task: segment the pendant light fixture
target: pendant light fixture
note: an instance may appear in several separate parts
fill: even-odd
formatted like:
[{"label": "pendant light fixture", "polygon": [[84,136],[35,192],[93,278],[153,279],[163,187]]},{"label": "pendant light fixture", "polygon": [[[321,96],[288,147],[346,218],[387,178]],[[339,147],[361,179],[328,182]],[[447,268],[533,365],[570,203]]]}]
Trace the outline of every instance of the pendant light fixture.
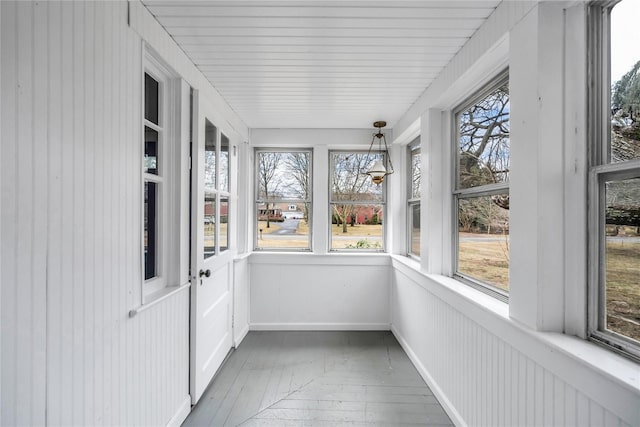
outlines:
[{"label": "pendant light fixture", "polygon": [[[385,135],[380,130],[387,125],[385,121],[377,121],[372,125],[378,129],[376,134],[374,132],[367,156],[368,161],[376,138],[378,138],[378,151],[382,154],[383,158],[381,159],[377,159],[369,170],[365,173],[371,177],[373,182],[378,185],[384,181],[385,176],[392,174],[394,171],[388,149]],[[384,150],[382,150],[382,142],[384,142]]]}]

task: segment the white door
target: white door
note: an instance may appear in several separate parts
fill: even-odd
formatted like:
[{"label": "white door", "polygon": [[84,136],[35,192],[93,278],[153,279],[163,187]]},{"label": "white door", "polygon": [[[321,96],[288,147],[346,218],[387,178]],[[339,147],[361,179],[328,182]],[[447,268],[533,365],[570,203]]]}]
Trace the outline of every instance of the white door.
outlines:
[{"label": "white door", "polygon": [[197,402],[232,347],[232,275],[233,255],[230,246],[229,231],[231,226],[229,212],[231,198],[230,186],[231,182],[230,141],[216,124],[212,108],[194,91],[193,106],[192,187],[192,211],[191,282],[191,366],[190,391],[193,405]]}]

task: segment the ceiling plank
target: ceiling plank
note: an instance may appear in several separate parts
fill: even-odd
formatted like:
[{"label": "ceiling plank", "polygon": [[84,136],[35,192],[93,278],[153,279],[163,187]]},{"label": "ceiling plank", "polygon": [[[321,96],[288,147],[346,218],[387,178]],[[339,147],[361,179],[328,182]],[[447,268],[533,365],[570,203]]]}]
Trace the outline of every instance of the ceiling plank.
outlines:
[{"label": "ceiling plank", "polygon": [[498,6],[501,0],[384,1],[336,0],[141,0],[180,47],[249,127],[327,127],[369,127],[375,118],[384,117],[391,125],[404,114]]},{"label": "ceiling plank", "polygon": [[177,16],[190,17],[249,17],[262,18],[311,17],[334,18],[374,18],[393,19],[400,18],[423,19],[435,18],[448,19],[475,18],[486,18],[495,8],[495,2],[484,6],[476,2],[466,5],[469,7],[457,7],[445,4],[422,3],[423,7],[337,7],[333,8],[327,7],[284,7],[280,6],[272,7],[268,6],[248,7],[207,5],[175,6],[166,5],[166,2],[149,8],[156,17],[173,17]]},{"label": "ceiling plank", "polygon": [[401,44],[397,39],[374,37],[288,37],[284,36],[264,37],[258,37],[210,36],[180,36],[174,35],[174,40],[180,44],[192,44],[213,45],[220,44],[232,46],[253,45],[251,46],[270,45],[324,46],[369,46],[375,48],[379,46],[393,47],[398,45],[413,46],[423,46],[427,45],[438,46],[453,46],[460,47],[467,41],[467,37],[442,36],[426,37],[403,38]]}]

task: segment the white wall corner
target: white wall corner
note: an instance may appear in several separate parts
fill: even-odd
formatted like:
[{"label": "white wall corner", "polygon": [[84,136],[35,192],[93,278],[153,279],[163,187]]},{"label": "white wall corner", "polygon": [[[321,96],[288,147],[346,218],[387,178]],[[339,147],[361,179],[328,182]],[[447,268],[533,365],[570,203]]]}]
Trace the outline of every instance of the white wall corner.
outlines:
[{"label": "white wall corner", "polygon": [[402,335],[400,331],[393,325],[391,327],[391,331],[398,341],[422,378],[437,398],[439,402],[455,426],[464,427],[468,425],[465,420],[459,412],[454,403],[444,391],[429,372],[427,368],[408,342]]},{"label": "white wall corner", "polygon": [[177,410],[174,415],[166,424],[167,427],[178,427],[182,424],[189,414],[191,410],[191,396],[187,395]]},{"label": "white wall corner", "polygon": [[394,132],[392,142],[393,145],[406,145],[413,141],[417,137],[421,134],[421,120],[422,119],[418,118],[411,123],[407,125],[407,127],[397,134]]}]

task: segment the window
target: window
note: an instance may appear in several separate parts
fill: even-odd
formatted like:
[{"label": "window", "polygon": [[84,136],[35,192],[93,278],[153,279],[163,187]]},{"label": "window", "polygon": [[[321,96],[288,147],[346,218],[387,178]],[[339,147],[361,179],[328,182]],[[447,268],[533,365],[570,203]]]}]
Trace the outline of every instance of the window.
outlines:
[{"label": "window", "polygon": [[152,294],[168,286],[178,284],[178,270],[172,267],[171,261],[176,255],[176,250],[170,242],[176,238],[179,228],[175,223],[180,220],[175,218],[175,214],[178,195],[172,190],[180,178],[178,170],[180,138],[176,138],[179,118],[170,116],[170,103],[177,98],[177,85],[173,85],[173,74],[164,66],[147,52],[145,56],[145,67],[143,77],[142,171],[143,181],[143,234],[142,238],[143,260],[143,301],[150,299]]},{"label": "window", "polygon": [[255,219],[255,248],[263,250],[311,250],[311,223],[312,185],[311,176],[312,154],[311,150],[289,150],[257,149],[255,158],[256,164],[255,186],[256,190]]},{"label": "window", "polygon": [[331,220],[330,229],[331,250],[357,250],[384,251],[384,245],[385,191],[386,181],[376,186],[365,172],[371,167],[376,160],[384,160],[382,153],[353,152],[333,151],[330,155],[330,216]]},{"label": "window", "polygon": [[508,75],[504,73],[462,105],[455,112],[455,169],[454,212],[458,226],[455,242],[455,275],[470,284],[498,298],[506,300],[509,287],[509,178],[510,156],[509,120],[510,114]]},{"label": "window", "polygon": [[206,259],[228,249],[229,245],[229,231],[228,227],[230,186],[229,153],[229,139],[223,134],[209,120],[205,118],[204,183],[204,259]]},{"label": "window", "polygon": [[407,209],[408,215],[408,238],[407,253],[416,257],[420,257],[420,236],[421,232],[420,223],[420,211],[421,207],[420,203],[421,191],[421,158],[420,139],[419,137],[408,145],[408,205]]},{"label": "window", "polygon": [[591,135],[593,145],[590,173],[590,205],[591,255],[593,270],[590,297],[590,334],[592,338],[640,360],[640,55],[626,35],[637,31],[637,23],[640,18],[640,7],[633,0],[624,0],[619,2],[599,3],[591,7],[591,28],[596,36],[592,38],[593,67],[595,79],[589,101],[592,126]]},{"label": "window", "polygon": [[144,78],[144,158],[143,166],[144,172],[144,244],[144,279],[148,281],[160,278],[162,265],[159,257],[162,245],[159,239],[161,231],[161,223],[163,219],[161,203],[164,188],[163,184],[165,173],[162,163],[164,163],[164,153],[161,152],[165,134],[164,122],[161,118],[161,109],[162,95],[160,82],[145,71]]}]

